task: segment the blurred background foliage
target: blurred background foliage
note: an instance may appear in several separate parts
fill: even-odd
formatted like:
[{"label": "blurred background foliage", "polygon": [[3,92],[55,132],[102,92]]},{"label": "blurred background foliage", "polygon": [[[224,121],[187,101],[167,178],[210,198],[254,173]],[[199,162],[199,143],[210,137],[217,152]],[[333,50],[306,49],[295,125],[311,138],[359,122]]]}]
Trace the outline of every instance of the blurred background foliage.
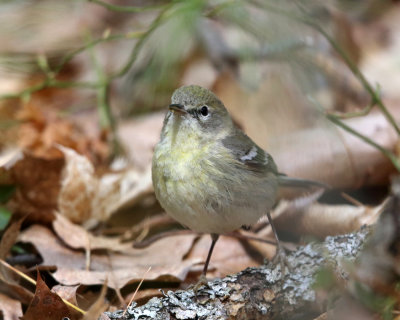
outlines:
[{"label": "blurred background foliage", "polygon": [[[357,26],[372,24],[395,5],[393,1],[387,0],[355,2],[346,0],[314,1],[226,0],[138,1],[114,0],[106,2],[101,0],[86,1],[80,0],[58,2],[50,0],[26,1],[4,1],[0,7],[0,97],[2,103],[0,126],[7,129],[21,122],[21,116],[14,116],[17,109],[27,102],[35,105],[46,106],[58,115],[75,114],[95,110],[103,135],[113,145],[112,153],[121,152],[115,133],[117,120],[149,111],[165,108],[174,89],[183,84],[199,84],[213,89],[224,101],[239,100],[223,90],[231,83],[230,92],[242,92],[239,106],[232,102],[228,106],[233,115],[247,131],[251,127],[269,128],[252,137],[264,147],[270,146],[265,140],[299,129],[318,125],[327,127],[327,123],[316,106],[342,112],[359,110],[371,102],[371,107],[380,99],[379,94],[359,72],[363,58],[363,47]],[[385,44],[385,31],[378,30],[370,42]],[[0,146],[16,140],[10,132],[0,135]],[[252,118],[253,126],[239,121],[243,116]],[[250,96],[258,96],[257,101],[250,100]],[[311,97],[319,102],[310,102]]]},{"label": "blurred background foliage", "polygon": [[[392,1],[364,1],[358,4],[351,1],[244,1],[203,1],[197,0],[175,1],[111,1],[106,3],[99,1],[44,1],[3,1],[0,11],[1,26],[0,31],[1,48],[0,65],[3,80],[0,89],[3,94],[13,93],[13,86],[4,84],[5,78],[18,79],[23,78],[56,76],[52,73],[66,74],[66,77],[89,82],[75,85],[80,88],[109,86],[112,91],[120,94],[110,99],[116,99],[120,115],[129,114],[163,106],[167,103],[172,90],[182,83],[182,77],[190,66],[205,58],[209,68],[213,68],[219,73],[228,70],[232,71],[247,88],[257,88],[266,70],[258,66],[262,63],[289,65],[296,84],[309,92],[326,85],[331,80],[318,56],[334,55],[326,40],[308,22],[317,25],[333,36],[356,63],[359,56],[356,46],[351,43],[351,31],[338,21],[353,19],[362,23],[375,19],[392,5]],[[100,39],[93,48],[94,54],[106,79],[101,80],[98,72],[94,72],[94,62],[89,53],[88,39]],[[65,56],[83,45],[88,46],[65,62]],[[71,87],[72,83],[50,85]],[[142,32],[130,39],[131,33]],[[200,77],[199,82],[208,82]]]}]

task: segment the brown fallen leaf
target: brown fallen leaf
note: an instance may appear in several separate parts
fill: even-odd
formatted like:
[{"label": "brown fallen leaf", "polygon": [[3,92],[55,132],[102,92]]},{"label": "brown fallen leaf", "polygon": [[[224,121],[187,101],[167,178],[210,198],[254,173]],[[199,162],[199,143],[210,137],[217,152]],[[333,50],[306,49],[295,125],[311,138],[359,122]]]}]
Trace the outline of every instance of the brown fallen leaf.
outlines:
[{"label": "brown fallen leaf", "polygon": [[32,243],[36,248],[42,257],[44,265],[57,265],[57,270],[53,275],[58,282],[64,285],[75,285],[79,284],[90,285],[101,285],[107,277],[111,288],[121,288],[129,283],[139,281],[150,265],[152,269],[147,273],[146,280],[179,281],[184,280],[192,265],[200,262],[200,258],[182,259],[191,249],[195,235],[174,236],[155,243],[144,249],[135,249],[131,248],[122,253],[116,253],[92,252],[91,259],[91,270],[85,270],[85,263],[86,259],[84,252],[70,249],[61,243],[59,239],[47,228],[37,225],[33,225],[20,234],[19,241]]},{"label": "brown fallen leaf", "polygon": [[89,242],[91,250],[102,249],[106,249],[117,252],[124,252],[129,251],[132,247],[132,243],[121,243],[118,237],[110,237],[96,236],[89,232],[81,226],[73,223],[65,217],[61,215],[56,213],[56,217],[53,222],[53,226],[54,230],[61,239],[70,247],[76,249],[87,249],[87,243]]},{"label": "brown fallen leaf", "polygon": [[28,219],[31,221],[38,221],[47,223],[53,220],[53,212],[57,207],[57,198],[60,187],[60,177],[62,168],[64,163],[64,159],[48,160],[41,159],[25,153],[23,158],[14,164],[9,170],[12,179],[12,183],[17,186],[16,192],[8,204],[10,211],[15,212],[29,213]]},{"label": "brown fallen leaf", "polygon": [[46,284],[41,278],[40,271],[37,274],[37,283],[35,293],[35,295],[23,317],[20,319],[25,320],[35,320],[39,317],[43,319],[52,320],[58,320],[68,318],[72,320],[77,318],[70,311],[67,306],[58,295],[50,291]]},{"label": "brown fallen leaf", "polygon": [[320,204],[316,202],[316,198],[311,195],[288,201],[282,200],[274,210],[277,217],[274,221],[277,229],[296,235],[310,235],[321,238],[328,236],[349,233],[359,230],[361,226],[374,224],[378,219],[385,202],[375,207],[361,205],[357,206],[349,205],[342,205]]},{"label": "brown fallen leaf", "polygon": [[[99,137],[99,133],[94,137],[88,136],[81,126],[77,122],[70,118],[60,116],[56,107],[56,103],[51,99],[44,101],[41,98],[52,91],[51,89],[36,92],[29,101],[18,106],[15,119],[21,123],[18,127],[18,139],[17,143],[20,148],[37,158],[50,160],[63,158],[63,154],[57,147],[57,145],[64,145],[101,162],[108,154],[108,147],[105,154],[103,148],[97,148],[101,142]],[[52,94],[57,101],[62,100],[63,93],[56,90]],[[72,101],[71,97],[69,97],[68,101]],[[105,140],[102,145],[106,146]]]},{"label": "brown fallen leaf", "polygon": [[[368,185],[379,185],[387,183],[389,177],[394,171],[393,165],[385,158],[381,152],[349,133],[330,124],[329,129],[317,128],[312,128],[273,138],[268,149],[274,157],[280,170],[292,176],[302,177],[324,182],[332,187],[343,188],[357,188]],[[398,140],[396,135],[384,116],[376,112],[372,112],[364,117],[346,120],[345,123],[354,130],[368,137],[385,148],[392,149]]]},{"label": "brown fallen leaf", "polygon": [[[53,227],[58,236],[70,247],[76,249],[86,249],[87,240],[89,239],[91,250],[103,249],[107,249],[114,252],[129,253],[132,247],[132,243],[121,243],[118,237],[114,237],[94,236],[81,226],[74,224],[61,215],[56,214],[56,218],[53,222]],[[220,276],[239,271],[247,267],[259,265],[262,258],[257,260],[251,257],[241,243],[236,239],[222,237],[219,241],[211,262],[210,269],[214,267],[215,272],[214,276]],[[187,258],[202,261],[207,254],[210,240],[208,236],[204,236],[198,241],[196,241]],[[275,246],[262,243],[257,243],[254,247],[258,250],[261,255],[266,258],[272,258],[275,251]],[[170,238],[166,237],[161,239],[154,243],[166,241],[168,242]],[[267,235],[271,238],[272,234]],[[149,247],[147,250],[151,250]]]},{"label": "brown fallen leaf", "polygon": [[4,319],[7,320],[14,320],[18,319],[22,316],[22,312],[21,301],[15,300],[1,293],[0,294],[0,310]]}]

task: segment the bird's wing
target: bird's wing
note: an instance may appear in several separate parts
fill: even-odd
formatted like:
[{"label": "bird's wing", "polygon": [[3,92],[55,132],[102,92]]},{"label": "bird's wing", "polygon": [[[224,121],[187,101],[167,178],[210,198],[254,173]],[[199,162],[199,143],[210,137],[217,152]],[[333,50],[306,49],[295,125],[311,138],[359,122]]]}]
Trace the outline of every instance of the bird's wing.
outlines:
[{"label": "bird's wing", "polygon": [[242,165],[249,170],[259,172],[273,172],[278,174],[277,168],[275,163],[271,156],[266,152],[254,143],[246,134],[239,130],[235,130],[222,140],[223,146],[230,152],[238,163]]},{"label": "bird's wing", "polygon": [[223,145],[233,156],[237,164],[238,164],[243,168],[256,172],[265,174],[271,172],[277,176],[279,185],[285,187],[297,187],[304,188],[317,187],[327,189],[331,188],[330,187],[322,183],[315,181],[289,177],[284,174],[279,172],[273,158],[269,154],[254,143],[249,137],[239,130],[236,130],[221,141]]}]

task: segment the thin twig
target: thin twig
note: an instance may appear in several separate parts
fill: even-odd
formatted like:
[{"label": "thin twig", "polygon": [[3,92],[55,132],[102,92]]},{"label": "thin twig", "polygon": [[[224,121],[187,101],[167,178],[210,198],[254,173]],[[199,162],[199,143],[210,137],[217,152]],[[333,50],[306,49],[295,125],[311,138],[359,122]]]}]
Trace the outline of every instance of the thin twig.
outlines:
[{"label": "thin twig", "polygon": [[114,135],[115,123],[110,109],[109,102],[108,91],[110,80],[105,73],[102,67],[99,63],[95,54],[93,46],[88,47],[90,54],[91,60],[97,75],[98,80],[97,97],[97,105],[99,117],[100,125],[102,129],[111,130]]},{"label": "thin twig", "polygon": [[132,32],[120,34],[109,35],[98,38],[91,41],[78,48],[71,51],[65,55],[64,56],[61,60],[59,64],[55,69],[53,72],[57,73],[60,72],[63,67],[77,55],[84,51],[101,43],[118,40],[139,38],[145,33],[142,31],[138,31],[136,32]]},{"label": "thin twig", "polygon": [[143,276],[134,293],[129,302],[127,307],[124,311],[122,315],[122,317],[124,317],[128,309],[135,297],[143,282],[147,274],[151,269],[151,265],[147,270]]},{"label": "thin twig", "polygon": [[173,3],[165,6],[163,10],[159,14],[153,21],[145,33],[143,34],[135,45],[132,51],[128,60],[123,67],[120,68],[120,70],[112,74],[109,78],[112,79],[120,77],[124,75],[128,72],[135,61],[146,40],[159,25],[160,25],[166,14],[173,4]]},{"label": "thin twig", "polygon": [[63,67],[77,55],[81,53],[91,47],[93,47],[101,43],[117,40],[124,39],[129,39],[140,38],[145,32],[140,31],[138,32],[131,32],[122,34],[110,35],[106,37],[102,37],[89,42],[82,46],[68,53],[62,58],[60,62],[57,66],[52,72],[51,76],[48,75],[42,82],[22,90],[16,93],[6,94],[0,95],[0,100],[3,100],[17,98],[24,98],[28,97],[35,92],[39,91],[43,89],[51,87],[60,88],[71,88],[94,89],[98,88],[98,83],[87,82],[71,81],[58,81],[53,78],[61,71]]},{"label": "thin twig", "polygon": [[319,102],[310,96],[309,95],[309,100],[322,112],[326,115],[326,118],[344,130],[348,132],[362,140],[368,144],[379,150],[382,154],[388,158],[400,173],[400,163],[396,156],[393,152],[378,144],[368,137],[355,130],[338,118],[337,116],[327,113]]},{"label": "thin twig", "polygon": [[85,251],[85,269],[86,271],[90,271],[91,263],[91,240],[88,232],[85,233],[86,238]]},{"label": "thin twig", "polygon": [[329,120],[346,131],[350,133],[359,138],[368,144],[379,150],[382,154],[388,158],[399,172],[400,172],[400,164],[395,154],[391,151],[383,147],[372,140],[368,137],[360,133],[352,128],[336,117],[328,114],[326,116],[328,120]]},{"label": "thin twig", "polygon": [[346,193],[344,192],[342,192],[340,193],[343,198],[348,201],[352,204],[357,207],[364,207],[366,206],[359,201],[353,197]]},{"label": "thin twig", "polygon": [[341,119],[347,119],[364,116],[368,115],[373,108],[377,103],[377,102],[373,97],[371,101],[365,108],[364,108],[360,110],[352,112],[347,112],[345,113],[341,112],[327,111],[327,114],[334,116]]}]

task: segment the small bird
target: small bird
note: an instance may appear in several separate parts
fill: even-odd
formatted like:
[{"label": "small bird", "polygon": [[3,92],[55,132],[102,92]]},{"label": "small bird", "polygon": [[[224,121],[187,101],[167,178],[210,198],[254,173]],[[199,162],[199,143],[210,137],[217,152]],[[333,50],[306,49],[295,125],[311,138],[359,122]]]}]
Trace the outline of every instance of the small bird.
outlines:
[{"label": "small bird", "polygon": [[272,157],[255,143],[233,123],[232,119],[224,105],[213,92],[196,84],[179,88],[173,93],[169,110],[165,117],[160,139],[155,148],[152,163],[152,178],[156,197],[166,212],[181,224],[197,232],[211,234],[212,242],[201,276],[205,278],[212,252],[220,234],[231,232],[243,226],[253,224],[266,214],[277,241],[277,254],[281,259],[281,267],[284,256],[284,251],[280,243],[269,212],[276,201],[278,185],[296,186],[322,185],[316,182],[291,178],[279,173]]}]

